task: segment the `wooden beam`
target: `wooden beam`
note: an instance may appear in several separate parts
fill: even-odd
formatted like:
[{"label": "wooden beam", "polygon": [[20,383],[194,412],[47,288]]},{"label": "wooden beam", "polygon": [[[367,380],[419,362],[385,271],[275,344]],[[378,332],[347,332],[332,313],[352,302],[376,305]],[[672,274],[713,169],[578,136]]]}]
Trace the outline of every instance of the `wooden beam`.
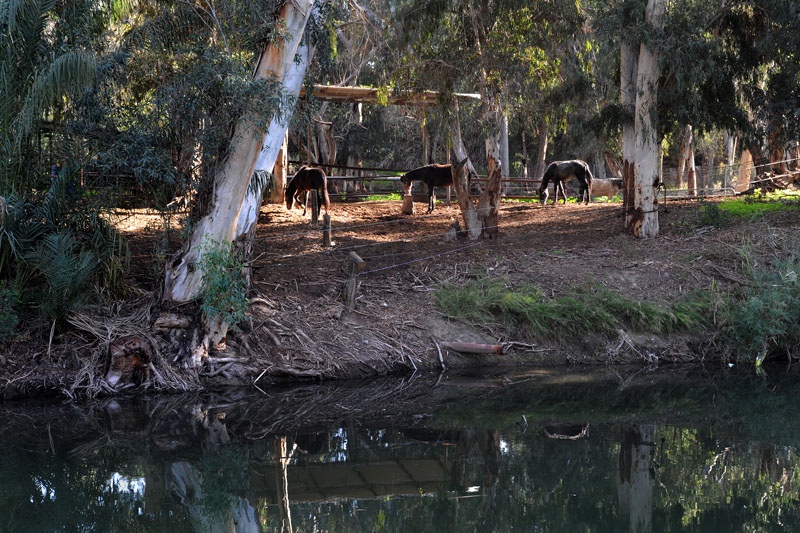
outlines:
[{"label": "wooden beam", "polygon": [[[313,85],[312,95],[319,100],[325,101],[347,103],[378,103],[380,88],[360,87]],[[413,92],[409,91],[400,91],[388,95],[387,100],[392,105],[434,105],[438,103],[438,92],[432,91]],[[472,93],[455,93],[455,98],[463,100],[480,100],[480,95]],[[305,98],[307,94],[305,86],[300,90],[300,98]]]}]

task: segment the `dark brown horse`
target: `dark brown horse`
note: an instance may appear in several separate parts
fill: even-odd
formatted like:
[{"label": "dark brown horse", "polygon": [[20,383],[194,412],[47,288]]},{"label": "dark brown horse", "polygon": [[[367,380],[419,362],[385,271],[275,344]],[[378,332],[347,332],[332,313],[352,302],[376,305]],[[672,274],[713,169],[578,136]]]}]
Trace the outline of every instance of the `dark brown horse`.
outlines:
[{"label": "dark brown horse", "polygon": [[552,181],[554,184],[554,190],[555,194],[554,203],[558,202],[559,189],[566,204],[566,195],[564,187],[564,182],[569,181],[572,177],[576,177],[580,184],[580,189],[578,199],[579,204],[585,200],[586,205],[590,202],[593,177],[588,165],[583,160],[571,160],[567,161],[557,161],[553,162],[546,168],[538,191],[541,204],[546,204],[548,197],[548,184]]},{"label": "dark brown horse", "polygon": [[[303,215],[305,216],[307,211],[308,193],[313,190],[317,190],[318,198],[316,216],[319,216],[321,205],[321,201],[324,197],[325,210],[327,214],[330,204],[327,188],[327,177],[324,171],[320,168],[303,166],[299,169],[286,186],[285,194],[286,208],[291,210],[295,201],[299,204],[303,206]],[[302,202],[300,195],[306,193]]]},{"label": "dark brown horse", "polygon": [[435,198],[434,191],[435,187],[446,187],[452,185],[452,165],[430,164],[410,171],[402,175],[400,180],[404,188],[409,188],[414,180],[422,181],[428,188],[428,193],[429,203],[427,213],[431,213],[434,209],[435,203]]}]

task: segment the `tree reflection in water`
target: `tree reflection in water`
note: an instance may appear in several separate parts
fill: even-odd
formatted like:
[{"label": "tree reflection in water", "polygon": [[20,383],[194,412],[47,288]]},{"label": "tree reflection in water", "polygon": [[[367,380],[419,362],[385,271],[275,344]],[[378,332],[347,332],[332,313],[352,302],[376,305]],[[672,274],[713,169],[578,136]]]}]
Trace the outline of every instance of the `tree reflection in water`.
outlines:
[{"label": "tree reflection in water", "polygon": [[[0,404],[0,436],[5,452],[0,472],[6,482],[0,493],[0,531],[75,529],[127,531],[439,531],[572,530],[611,531],[788,530],[799,526],[800,494],[793,472],[799,472],[800,423],[791,415],[800,380],[773,378],[764,383],[748,375],[705,375],[702,380],[647,379],[637,383],[561,369],[550,378],[544,373],[465,382],[456,376],[391,380],[366,384],[323,384],[253,396],[239,390],[185,398],[149,397],[87,405],[39,403],[24,405]],[[759,412],[773,415],[753,417],[753,398],[759,398]]]}]

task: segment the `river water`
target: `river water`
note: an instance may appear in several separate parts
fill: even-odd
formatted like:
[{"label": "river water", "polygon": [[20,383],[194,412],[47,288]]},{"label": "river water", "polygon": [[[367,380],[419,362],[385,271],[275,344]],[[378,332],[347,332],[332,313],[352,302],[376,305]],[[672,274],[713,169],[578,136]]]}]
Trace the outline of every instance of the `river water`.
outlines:
[{"label": "river water", "polygon": [[798,487],[800,428],[796,407],[800,393],[800,377],[792,368],[771,368],[759,375],[751,368],[671,368],[663,369],[527,369],[496,376],[422,375],[387,378],[379,381],[331,383],[174,396],[155,396],[97,401],[90,404],[48,402],[0,403],[3,454],[0,468],[0,532],[77,531],[286,531],[301,532],[534,531],[551,532],[668,531],[800,531],[800,491]]}]

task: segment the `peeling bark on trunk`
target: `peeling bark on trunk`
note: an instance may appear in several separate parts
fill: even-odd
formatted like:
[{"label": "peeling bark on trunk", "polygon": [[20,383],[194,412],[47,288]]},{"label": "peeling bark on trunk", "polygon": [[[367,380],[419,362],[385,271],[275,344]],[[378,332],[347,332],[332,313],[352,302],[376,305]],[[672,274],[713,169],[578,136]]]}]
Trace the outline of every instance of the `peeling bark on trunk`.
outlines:
[{"label": "peeling bark on trunk", "polygon": [[548,144],[548,126],[546,118],[543,116],[540,122],[539,129],[539,140],[537,150],[537,154],[533,173],[534,179],[541,179],[544,173],[546,166],[546,155]]},{"label": "peeling bark on trunk", "polygon": [[[207,246],[226,246],[236,238],[249,233],[254,224],[239,223],[250,183],[265,140],[265,132],[255,127],[259,120],[248,115],[240,119],[233,134],[228,157],[215,177],[215,186],[208,213],[197,222],[192,233],[177,256],[167,266],[163,300],[175,302],[187,302],[197,298],[203,284],[202,273],[197,266]],[[288,41],[280,41],[266,47],[254,72],[254,79],[278,78],[283,80],[283,74],[294,61],[297,40],[302,36],[314,1],[305,0],[284,3],[278,16],[284,21],[288,35],[296,36]],[[190,348],[193,354],[190,365],[197,368],[208,354],[209,349],[223,341],[227,332],[227,325],[212,317],[206,317],[205,330],[202,341]],[[260,191],[254,201],[260,205]],[[281,132],[280,141],[284,138]]]},{"label": "peeling bark on trunk", "polygon": [[[272,173],[273,178],[272,187],[270,198],[271,203],[281,204],[285,202],[284,195],[286,185],[288,181],[288,133],[284,137],[283,142],[274,163]],[[262,154],[264,153],[262,148]]]},{"label": "peeling bark on trunk", "polygon": [[695,160],[695,156],[693,144],[690,144],[689,147],[687,159],[688,163],[687,187],[688,196],[693,197],[697,195],[697,176]]},{"label": "peeling bark on trunk", "polygon": [[677,179],[676,188],[679,189],[683,189],[686,182],[684,178],[687,166],[690,156],[690,151],[693,144],[693,140],[692,125],[687,124],[684,130],[684,134],[682,142],[682,146],[678,163]]},{"label": "peeling bark on trunk", "polygon": [[[287,49],[284,58],[288,58],[290,64],[276,65],[274,75],[281,78],[285,91],[296,99],[299,95],[305,74],[305,70],[313,55],[313,50],[307,46],[298,44],[302,35],[302,31],[291,40],[284,43]],[[273,117],[269,126],[255,164],[254,171],[262,171],[273,172],[278,155],[285,143],[290,116]],[[259,210],[261,205],[262,189],[257,187],[246,195],[237,224],[236,235],[237,239],[247,234],[253,226],[257,224]],[[281,184],[275,183],[272,199],[277,198],[278,203],[283,201],[285,182]],[[296,56],[300,61],[293,61]]]},{"label": "peeling bark on trunk", "polygon": [[725,163],[726,166],[722,186],[724,188],[728,188],[732,187],[734,174],[733,167],[734,162],[737,142],[737,137],[727,130],[724,133],[724,140],[726,156]]},{"label": "peeling bark on trunk", "polygon": [[468,158],[452,165],[453,185],[462,213],[467,233],[470,240],[476,240],[482,236],[489,238],[495,237],[498,232],[499,204],[501,193],[501,185],[502,167],[499,157],[500,152],[499,137],[495,137],[487,140],[487,157],[489,165],[489,178],[487,186],[478,201],[477,208],[472,202],[469,195],[469,183],[467,167]]},{"label": "peeling bark on trunk", "polygon": [[489,176],[487,185],[478,202],[478,215],[481,220],[483,230],[482,235],[489,238],[495,238],[498,233],[499,203],[501,195],[502,171],[502,162],[498,157],[502,151],[502,145],[499,145],[496,137],[486,140],[488,168]]},{"label": "peeling bark on trunk", "polygon": [[753,156],[748,149],[743,149],[740,159],[740,166],[736,184],[736,188],[737,192],[742,192],[747,190],[750,186],[751,178],[754,168]]},{"label": "peeling bark on trunk", "polygon": [[[470,159],[462,139],[460,127],[459,108],[457,100],[454,100],[454,125],[452,135],[453,133],[453,152],[456,157],[456,161],[460,161],[465,162],[468,172],[471,177],[476,177],[477,173]],[[469,200],[469,196],[467,194],[467,200]],[[466,190],[469,194],[469,189]]]},{"label": "peeling bark on trunk", "polygon": [[454,163],[451,168],[453,179],[453,189],[455,190],[469,240],[476,240],[481,236],[483,229],[477,211],[470,198],[469,191],[468,167],[469,159],[465,158],[457,163]]},{"label": "peeling bark on trunk", "polygon": [[[625,226],[628,232],[639,238],[651,238],[657,236],[659,230],[657,190],[660,182],[659,169],[659,147],[656,116],[657,98],[657,84],[660,71],[658,54],[644,43],[640,44],[638,63],[636,78],[636,100],[634,122],[633,172],[635,182],[633,203],[628,205],[630,210],[625,212]],[[666,7],[666,0],[648,0],[645,16],[645,21],[657,30],[662,24],[662,16]],[[628,147],[624,146],[625,159],[631,161],[628,157]]]}]

